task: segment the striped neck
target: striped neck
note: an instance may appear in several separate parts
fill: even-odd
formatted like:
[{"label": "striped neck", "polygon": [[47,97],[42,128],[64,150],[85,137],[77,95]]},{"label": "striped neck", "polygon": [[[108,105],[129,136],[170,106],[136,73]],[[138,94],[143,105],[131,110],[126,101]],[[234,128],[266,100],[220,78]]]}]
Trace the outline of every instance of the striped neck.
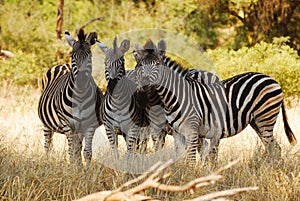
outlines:
[{"label": "striped neck", "polygon": [[191,88],[189,84],[186,80],[185,78],[186,72],[181,68],[174,66],[173,67],[175,68],[171,68],[167,65],[163,65],[160,69],[159,75],[160,73],[162,77],[160,83],[157,83],[156,87],[155,87],[162,100],[163,103],[168,113],[171,113],[182,104],[186,104],[186,97],[189,97],[191,92]]}]

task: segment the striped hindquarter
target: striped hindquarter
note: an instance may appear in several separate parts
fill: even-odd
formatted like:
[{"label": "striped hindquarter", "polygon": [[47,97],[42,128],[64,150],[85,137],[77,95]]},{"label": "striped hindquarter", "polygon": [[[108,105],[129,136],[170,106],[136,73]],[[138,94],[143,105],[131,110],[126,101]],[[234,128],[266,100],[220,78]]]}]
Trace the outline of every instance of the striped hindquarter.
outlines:
[{"label": "striped hindquarter", "polygon": [[[216,160],[220,138],[225,138],[233,136],[241,132],[249,124],[256,132],[262,141],[266,148],[267,153],[279,155],[281,149],[279,145],[276,141],[273,134],[274,126],[281,108],[284,114],[285,113],[282,90],[279,84],[272,78],[263,74],[250,72],[238,75],[218,83],[205,85],[194,82],[193,87],[196,99],[194,104],[200,106],[198,111],[202,112],[204,122],[202,130],[205,130],[199,135],[200,139],[209,139],[201,142],[208,142],[212,144],[204,146],[200,152],[203,161],[210,151],[211,160]],[[284,125],[289,142],[293,144],[296,140],[288,124],[286,115],[283,115]]]},{"label": "striped hindquarter", "polygon": [[91,74],[91,55],[90,46],[95,43],[96,33],[91,33],[87,38],[82,29],[78,34],[79,41],[74,40],[67,32],[66,34],[66,38],[68,42],[73,48],[71,55],[72,59],[72,67],[68,64],[54,67],[48,70],[45,74],[43,80],[43,91],[40,98],[38,110],[40,118],[44,126],[45,145],[44,146],[47,152],[51,149],[53,132],[61,133],[66,135],[68,140],[70,158],[71,164],[76,162],[80,165],[82,164],[81,157],[82,142],[85,137],[85,145],[83,153],[88,167],[90,165],[92,154],[92,141],[95,129],[99,126],[99,117],[97,116],[103,96],[101,91],[97,86]]}]

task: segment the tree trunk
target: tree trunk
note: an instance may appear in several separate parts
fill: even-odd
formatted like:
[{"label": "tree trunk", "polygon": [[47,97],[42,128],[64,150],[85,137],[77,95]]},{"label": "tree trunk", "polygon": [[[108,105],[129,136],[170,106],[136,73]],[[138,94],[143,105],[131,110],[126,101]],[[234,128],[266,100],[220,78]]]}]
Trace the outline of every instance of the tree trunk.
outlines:
[{"label": "tree trunk", "polygon": [[57,20],[56,31],[57,35],[57,39],[61,39],[63,37],[61,36],[62,34],[63,17],[63,12],[64,0],[58,0],[58,7]]},{"label": "tree trunk", "polygon": [[[58,0],[58,8],[57,19],[56,32],[56,36],[57,42],[61,41],[62,37],[62,32],[63,18],[63,14],[64,0]],[[62,60],[64,56],[62,51],[61,51],[59,46],[58,45],[56,52],[56,57],[57,61],[58,61]]]}]

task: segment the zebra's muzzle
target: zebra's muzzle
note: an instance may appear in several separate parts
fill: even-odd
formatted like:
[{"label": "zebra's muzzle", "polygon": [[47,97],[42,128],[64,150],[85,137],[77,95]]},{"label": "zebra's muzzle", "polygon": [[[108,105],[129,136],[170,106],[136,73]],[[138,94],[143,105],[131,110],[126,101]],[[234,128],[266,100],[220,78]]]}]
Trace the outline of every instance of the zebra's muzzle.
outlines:
[{"label": "zebra's muzzle", "polygon": [[149,77],[142,77],[140,80],[140,87],[144,88],[145,87],[149,86],[150,85],[150,81]]},{"label": "zebra's muzzle", "polygon": [[89,83],[89,82],[91,75],[89,72],[90,71],[82,71],[78,72],[76,79],[76,86],[79,88],[86,88],[88,83]]}]

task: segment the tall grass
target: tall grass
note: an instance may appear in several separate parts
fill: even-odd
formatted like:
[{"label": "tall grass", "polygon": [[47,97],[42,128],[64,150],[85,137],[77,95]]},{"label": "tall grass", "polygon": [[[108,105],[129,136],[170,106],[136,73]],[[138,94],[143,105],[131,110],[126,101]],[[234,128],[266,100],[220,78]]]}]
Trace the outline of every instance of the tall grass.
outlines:
[{"label": "tall grass", "polygon": [[[0,200],[70,200],[81,197],[94,192],[114,189],[137,175],[121,172],[101,165],[98,158],[94,158],[91,170],[74,170],[68,163],[67,147],[65,137],[59,133],[54,136],[54,152],[48,157],[44,156],[42,128],[37,115],[37,105],[40,91],[29,87],[17,87],[7,82],[2,82],[0,90],[0,125]],[[186,193],[167,193],[154,190],[145,191],[145,194],[160,198],[164,200],[180,200],[214,191],[229,189],[237,187],[258,186],[259,190],[235,196],[233,200],[300,200],[300,155],[299,144],[292,148],[288,143],[284,133],[281,115],[275,128],[275,134],[283,149],[282,160],[275,163],[266,161],[262,156],[263,147],[251,129],[247,129],[242,133],[230,139],[225,139],[221,141],[220,153],[218,161],[218,167],[224,166],[230,161],[238,158],[242,158],[239,163],[223,173],[224,179],[217,184],[195,191],[193,195]],[[169,184],[182,184],[197,177],[206,175],[213,171],[208,165],[194,169],[188,168],[183,164],[178,163],[171,167],[172,176],[164,181]],[[300,114],[299,103],[295,107],[288,110],[289,120],[298,140],[300,136],[299,118]],[[97,148],[101,151],[101,142],[96,142]]]}]

